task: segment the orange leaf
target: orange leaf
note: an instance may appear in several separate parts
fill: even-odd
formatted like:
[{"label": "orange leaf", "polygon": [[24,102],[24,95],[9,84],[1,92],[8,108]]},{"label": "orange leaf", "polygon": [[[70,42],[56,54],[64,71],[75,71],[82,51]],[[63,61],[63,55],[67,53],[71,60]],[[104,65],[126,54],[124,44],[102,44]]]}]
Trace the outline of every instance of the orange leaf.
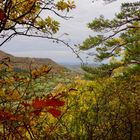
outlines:
[{"label": "orange leaf", "polygon": [[50,113],[55,117],[57,118],[58,117],[61,115],[61,111],[54,108],[51,108],[47,111]]}]

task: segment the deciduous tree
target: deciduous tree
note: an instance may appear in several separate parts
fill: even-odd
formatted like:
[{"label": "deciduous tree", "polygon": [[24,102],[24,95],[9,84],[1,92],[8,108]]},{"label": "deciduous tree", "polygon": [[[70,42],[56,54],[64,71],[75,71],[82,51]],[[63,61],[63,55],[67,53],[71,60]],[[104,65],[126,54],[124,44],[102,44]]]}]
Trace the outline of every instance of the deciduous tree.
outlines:
[{"label": "deciduous tree", "polygon": [[60,17],[61,18],[68,19],[67,14],[70,10],[74,9],[75,7],[74,1],[68,0],[69,1],[61,0],[56,1],[54,0],[1,0],[0,3],[0,37],[2,41],[0,45],[1,46],[7,41],[16,35],[20,35],[32,37],[39,37],[51,39],[55,39],[52,35],[58,32],[60,25],[58,21],[53,19],[51,15],[55,15]]}]

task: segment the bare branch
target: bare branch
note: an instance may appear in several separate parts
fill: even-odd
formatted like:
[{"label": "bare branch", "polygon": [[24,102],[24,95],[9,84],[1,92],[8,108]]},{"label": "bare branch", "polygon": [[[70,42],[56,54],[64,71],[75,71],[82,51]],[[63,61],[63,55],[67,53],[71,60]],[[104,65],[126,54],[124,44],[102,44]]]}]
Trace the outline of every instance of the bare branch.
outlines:
[{"label": "bare branch", "polygon": [[6,42],[12,38],[17,34],[15,33],[12,34],[7,38],[0,44],[0,47]]}]

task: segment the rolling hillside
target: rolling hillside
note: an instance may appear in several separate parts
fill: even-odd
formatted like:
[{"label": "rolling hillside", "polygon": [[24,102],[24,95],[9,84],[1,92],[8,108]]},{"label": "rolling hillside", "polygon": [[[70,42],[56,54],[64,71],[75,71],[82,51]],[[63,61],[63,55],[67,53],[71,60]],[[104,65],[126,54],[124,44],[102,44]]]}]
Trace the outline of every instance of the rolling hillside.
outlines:
[{"label": "rolling hillside", "polygon": [[58,64],[52,60],[48,58],[36,58],[20,57],[16,57],[12,55],[6,53],[2,51],[0,51],[0,60],[8,58],[9,60],[9,57],[12,64],[13,64],[15,68],[24,70],[28,70],[41,67],[43,65],[48,65],[52,67],[52,71],[55,72],[59,72],[57,71],[61,72],[69,70],[64,67]]},{"label": "rolling hillside", "polygon": [[41,79],[44,81],[35,81],[35,87],[38,87],[34,89],[37,94],[41,94],[44,89],[46,93],[51,91],[60,83],[66,84],[72,82],[78,75],[78,77],[81,76],[81,73],[77,72],[76,70],[72,70],[64,66],[58,64],[52,60],[47,58],[44,59],[40,58],[36,58],[20,57],[16,57],[1,51],[0,52],[0,60],[4,59],[8,61],[10,57],[10,62],[13,64],[14,68],[17,72],[25,71],[24,75],[27,71],[38,68],[44,65],[48,65],[52,67],[51,71],[45,76],[48,76],[44,79]]}]

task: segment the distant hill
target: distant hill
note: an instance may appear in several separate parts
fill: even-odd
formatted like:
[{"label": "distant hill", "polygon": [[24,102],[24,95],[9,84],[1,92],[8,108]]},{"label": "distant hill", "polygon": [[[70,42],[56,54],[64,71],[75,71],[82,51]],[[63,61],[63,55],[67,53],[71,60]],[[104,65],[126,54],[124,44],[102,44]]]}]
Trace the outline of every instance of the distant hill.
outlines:
[{"label": "distant hill", "polygon": [[[63,66],[69,69],[74,72],[81,74],[84,74],[86,72],[82,69],[81,64],[74,63],[68,64],[65,63],[65,64],[62,63]],[[93,67],[97,67],[100,65],[96,63],[91,63],[89,64],[85,64],[85,66]]]},{"label": "distant hill", "polygon": [[11,55],[2,51],[0,51],[0,60],[7,57],[11,57],[9,58],[15,57]]},{"label": "distant hill", "polygon": [[0,60],[5,59],[5,61],[9,61],[9,59],[10,57],[10,61],[13,65],[16,72],[21,72],[21,74],[25,74],[26,76],[26,72],[32,69],[38,68],[42,66],[43,65],[48,65],[52,67],[51,71],[47,74],[45,78],[38,81],[35,81],[36,87],[34,91],[36,93],[39,95],[44,94],[44,90],[47,93],[52,92],[57,85],[61,83],[62,84],[68,84],[72,82],[77,76],[79,77],[83,77],[83,74],[79,73],[79,71],[77,71],[70,69],[67,67],[60,64],[60,65],[53,61],[53,60],[46,58],[44,59],[40,58],[36,58],[20,57],[16,57],[7,53],[0,51]]},{"label": "distant hill", "polygon": [[52,60],[48,58],[37,58],[21,57],[16,57],[7,53],[6,53],[2,51],[0,51],[0,60],[8,58],[10,58],[11,63],[13,64],[16,69],[28,70],[41,67],[43,65],[47,65],[52,67],[52,71],[55,72],[59,72],[57,71],[61,72],[66,71],[68,70],[64,67],[58,64]]},{"label": "distant hill", "polygon": [[80,64],[62,64],[63,66],[69,69],[74,72],[81,74],[85,73],[84,72],[83,69],[82,69]]}]

